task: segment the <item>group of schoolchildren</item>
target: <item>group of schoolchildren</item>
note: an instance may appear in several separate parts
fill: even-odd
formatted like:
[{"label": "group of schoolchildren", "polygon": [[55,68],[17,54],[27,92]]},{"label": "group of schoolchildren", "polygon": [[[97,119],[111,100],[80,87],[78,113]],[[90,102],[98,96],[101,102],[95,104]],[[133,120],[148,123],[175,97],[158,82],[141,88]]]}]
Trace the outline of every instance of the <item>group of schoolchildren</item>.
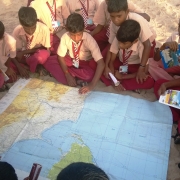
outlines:
[{"label": "group of schoolchildren", "polygon": [[[0,76],[0,87],[4,88],[7,82],[14,82],[17,78],[17,74],[24,78],[29,78],[29,72],[37,72],[41,74],[49,74],[55,78],[60,83],[74,87],[81,86],[79,93],[83,94],[93,90],[99,79],[108,86],[111,85],[118,91],[130,90],[149,89],[154,87],[154,91],[157,98],[169,88],[180,90],[180,66],[164,69],[160,57],[160,51],[168,47],[174,51],[176,51],[180,42],[180,20],[178,23],[179,27],[177,32],[173,33],[161,47],[157,48],[155,39],[157,35],[149,23],[150,17],[137,6],[130,1],[124,0],[103,0],[100,4],[99,0],[28,0],[28,7],[21,7],[18,14],[20,24],[13,31],[12,36],[6,33],[3,23],[0,21],[0,67],[1,71]],[[179,127],[175,139],[175,143],[180,144],[180,110],[171,107],[174,122],[179,122]],[[113,82],[109,76],[111,72],[121,84],[114,86]],[[9,77],[8,81],[4,82],[4,78],[5,74]]]}]

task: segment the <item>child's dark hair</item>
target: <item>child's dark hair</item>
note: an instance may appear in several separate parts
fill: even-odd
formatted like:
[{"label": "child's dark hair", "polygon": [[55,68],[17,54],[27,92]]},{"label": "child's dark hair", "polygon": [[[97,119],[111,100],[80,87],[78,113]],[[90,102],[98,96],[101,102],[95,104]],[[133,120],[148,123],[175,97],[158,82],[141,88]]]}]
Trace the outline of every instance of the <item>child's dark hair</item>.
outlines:
[{"label": "child's dark hair", "polygon": [[0,21],[0,39],[2,39],[4,34],[5,30],[4,24]]},{"label": "child's dark hair", "polygon": [[68,16],[66,24],[66,27],[67,31],[71,32],[72,33],[76,33],[80,32],[84,30],[84,22],[83,18],[80,14],[76,13],[72,13],[72,14]]},{"label": "child's dark hair", "polygon": [[0,162],[0,179],[5,180],[18,180],[17,176],[15,172],[15,169],[11,166],[13,165],[8,164],[10,163],[4,162]]},{"label": "child's dark hair", "polygon": [[21,25],[24,26],[29,27],[34,26],[37,22],[37,15],[35,9],[31,7],[21,7],[18,13],[19,20]]},{"label": "child's dark hair", "polygon": [[137,21],[133,20],[127,20],[123,22],[117,32],[116,37],[118,41],[123,42],[134,42],[139,36],[141,29],[140,25]]},{"label": "child's dark hair", "polygon": [[128,5],[127,0],[109,0],[107,6],[109,7],[107,9],[109,13],[113,13],[116,12],[117,13],[121,11],[127,11],[128,9]]},{"label": "child's dark hair", "polygon": [[69,165],[60,172],[57,178],[57,180],[109,180],[109,179],[105,172],[101,169],[93,164],[80,162],[76,162],[78,163],[73,163]]}]

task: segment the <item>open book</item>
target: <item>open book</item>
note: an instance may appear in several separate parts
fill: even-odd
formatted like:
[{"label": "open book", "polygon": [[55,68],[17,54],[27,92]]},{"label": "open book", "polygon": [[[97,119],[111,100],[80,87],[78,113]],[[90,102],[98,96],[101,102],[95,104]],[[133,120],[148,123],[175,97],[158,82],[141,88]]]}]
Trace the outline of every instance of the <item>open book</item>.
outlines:
[{"label": "open book", "polygon": [[159,102],[173,107],[180,109],[180,91],[174,90],[167,90],[164,95],[161,95],[159,99]]},{"label": "open book", "polygon": [[180,64],[180,44],[178,44],[178,50],[175,52],[171,50],[168,48],[160,52],[160,53],[164,67],[164,68],[168,68],[174,66],[179,66]]}]

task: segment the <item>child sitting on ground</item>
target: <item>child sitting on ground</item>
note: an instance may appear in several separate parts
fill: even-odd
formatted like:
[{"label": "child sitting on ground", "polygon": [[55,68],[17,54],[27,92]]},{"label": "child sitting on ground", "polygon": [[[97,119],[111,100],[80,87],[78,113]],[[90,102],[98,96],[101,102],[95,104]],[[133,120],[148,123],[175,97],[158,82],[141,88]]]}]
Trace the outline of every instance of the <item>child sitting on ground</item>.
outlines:
[{"label": "child sitting on ground", "polygon": [[[21,74],[19,75],[22,77],[28,78],[29,76],[28,67],[26,67],[19,63],[16,59],[16,41],[12,36],[5,32],[5,28],[3,23],[0,20],[0,50],[1,48],[0,55],[0,78],[1,80],[0,87],[2,87],[4,83],[5,77],[8,82],[11,83],[17,80],[17,75]],[[2,88],[1,90],[6,90],[6,88]],[[9,78],[9,81],[8,79],[6,76],[6,74]]]},{"label": "child sitting on ground", "polygon": [[[96,42],[92,36],[88,33],[84,31],[84,23],[83,19],[81,15],[76,13],[72,13],[67,19],[66,28],[68,32],[63,35],[61,39],[60,45],[58,49],[58,56],[59,64],[56,63],[56,59],[50,61],[50,60],[45,63],[44,66],[58,81],[64,84],[75,87],[78,85],[82,85],[86,84],[85,86],[80,88],[79,93],[84,94],[93,89],[100,78],[104,69],[104,62],[99,48]],[[97,67],[95,70],[91,67],[91,63],[96,63]],[[88,84],[85,83],[88,82]]]},{"label": "child sitting on ground", "polygon": [[164,49],[168,48],[173,51],[177,51],[178,47],[178,44],[180,44],[180,20],[179,18],[178,27],[178,32],[176,32],[172,33],[172,34],[160,48],[156,48],[155,50],[155,54],[154,58],[149,59],[149,71],[152,77],[156,80],[161,79],[172,80],[178,75],[180,75],[180,66],[175,66],[165,69],[164,68],[163,64],[161,60],[160,51],[164,50]]},{"label": "child sitting on ground", "polygon": [[[144,65],[141,64],[142,55],[143,53],[144,47],[140,40],[139,41],[139,36],[141,29],[140,24],[136,21],[131,19],[123,22],[117,32],[116,37],[113,41],[113,42],[110,48],[111,56],[111,58],[109,64],[108,63],[109,72],[113,73],[117,79],[121,81],[121,84],[115,88],[120,91],[124,90],[149,89],[152,88],[154,84],[154,80],[150,77],[148,73],[146,71],[146,80],[141,83],[137,83],[136,78],[137,73],[139,68],[141,68],[145,69]],[[107,79],[104,81],[106,85],[111,85],[111,80]],[[119,57],[117,57],[118,52],[119,53]]]},{"label": "child sitting on ground", "polygon": [[[119,28],[124,21],[127,20],[131,19],[136,21],[140,24],[141,30],[139,35],[139,39],[143,45],[144,47],[142,54],[141,61],[141,67],[140,65],[136,74],[136,81],[139,83],[144,83],[142,82],[147,80],[147,76],[145,72],[145,67],[147,63],[148,59],[148,58],[153,57],[154,53],[155,41],[155,37],[156,35],[154,31],[150,26],[148,22],[141,16],[135,13],[134,13],[129,12],[127,0],[110,0],[108,3],[108,11],[110,14],[111,19],[110,30],[109,43],[111,44],[113,41]],[[105,76],[108,77],[108,70],[107,66],[111,57],[111,54],[109,50],[105,49],[104,51],[109,51],[108,52],[106,56],[106,61]],[[102,53],[104,56],[104,52]]]},{"label": "child sitting on ground", "polygon": [[[110,23],[111,21],[109,12],[107,10],[107,4],[109,0],[103,0],[99,6],[96,13],[95,13],[93,21],[97,24],[95,28],[91,33],[91,34],[95,39],[97,42],[99,46],[101,51],[108,45],[108,40],[110,33]],[[150,21],[150,17],[145,13],[144,13],[142,9],[137,6],[137,5],[130,1],[128,1],[128,8],[130,12],[134,12],[140,15],[146,19],[146,20]]]},{"label": "child sitting on ground", "polygon": [[71,14],[74,13],[78,13],[82,15],[84,21],[85,29],[91,31],[95,28],[95,25],[93,21],[94,14],[95,14],[99,6],[99,0],[67,0],[67,6]]},{"label": "child sitting on ground", "polygon": [[[41,64],[44,64],[47,59],[50,55],[50,50],[49,52],[50,44],[50,32],[46,25],[43,24],[39,22],[37,22],[37,15],[35,10],[31,7],[21,7],[18,13],[20,25],[19,25],[14,29],[13,34],[14,38],[16,39],[17,59],[19,62],[29,66],[31,72],[35,72],[36,70],[39,72],[41,71],[43,73],[42,68]],[[41,67],[40,70],[39,69],[38,67]]]},{"label": "child sitting on ground", "polygon": [[70,14],[68,9],[66,5],[66,0],[35,0],[31,2],[30,6],[34,8],[36,10],[37,16],[39,21],[44,23],[49,29],[51,33],[50,37],[51,49],[50,47],[51,53],[52,54],[57,54],[57,49],[59,45],[60,41],[60,39],[65,32],[66,32],[65,25],[67,19]]}]

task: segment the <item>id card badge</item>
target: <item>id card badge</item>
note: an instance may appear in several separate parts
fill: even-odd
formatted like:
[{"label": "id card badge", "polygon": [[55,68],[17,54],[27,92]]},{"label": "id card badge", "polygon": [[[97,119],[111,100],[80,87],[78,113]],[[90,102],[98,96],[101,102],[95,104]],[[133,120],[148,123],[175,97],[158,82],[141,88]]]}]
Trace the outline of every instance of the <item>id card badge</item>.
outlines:
[{"label": "id card badge", "polygon": [[53,21],[52,23],[52,27],[55,28],[59,27],[60,26],[60,22],[58,21]]},{"label": "id card badge", "polygon": [[73,60],[73,66],[77,68],[79,68],[79,62],[74,59]]},{"label": "id card badge", "polygon": [[92,19],[87,19],[87,23],[88,25],[92,25],[93,23]]},{"label": "id card badge", "polygon": [[123,65],[125,66],[120,66],[119,68],[119,72],[122,73],[127,73],[128,69],[128,66]]}]

